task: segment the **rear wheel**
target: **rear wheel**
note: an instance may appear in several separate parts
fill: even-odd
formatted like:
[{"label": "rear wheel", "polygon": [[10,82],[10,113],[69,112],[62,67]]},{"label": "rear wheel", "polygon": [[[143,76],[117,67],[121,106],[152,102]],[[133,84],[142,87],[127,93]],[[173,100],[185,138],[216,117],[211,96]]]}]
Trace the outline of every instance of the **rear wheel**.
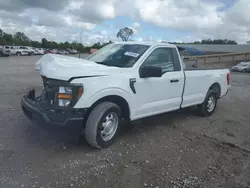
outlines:
[{"label": "rear wheel", "polygon": [[17,52],[16,54],[17,56],[21,56],[21,52]]},{"label": "rear wheel", "polygon": [[198,111],[200,115],[206,117],[211,116],[214,112],[216,108],[217,104],[217,95],[216,91],[212,90],[209,90],[203,103],[199,105],[198,106]]},{"label": "rear wheel", "polygon": [[113,143],[117,136],[118,131],[120,127],[121,121],[121,111],[119,106],[111,102],[103,102],[99,104],[98,104],[91,112],[87,120],[85,127],[85,136],[88,143],[94,147],[101,148],[106,148],[110,146]]}]

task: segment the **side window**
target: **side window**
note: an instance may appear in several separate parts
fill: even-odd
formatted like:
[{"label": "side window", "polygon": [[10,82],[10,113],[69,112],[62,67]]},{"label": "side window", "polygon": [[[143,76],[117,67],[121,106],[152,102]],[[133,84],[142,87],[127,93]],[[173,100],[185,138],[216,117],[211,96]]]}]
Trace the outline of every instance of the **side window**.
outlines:
[{"label": "side window", "polygon": [[162,68],[162,72],[164,73],[167,72],[171,72],[175,71],[174,59],[173,55],[172,48],[157,48],[159,49],[155,49],[148,57],[143,64],[143,66],[158,66]]}]

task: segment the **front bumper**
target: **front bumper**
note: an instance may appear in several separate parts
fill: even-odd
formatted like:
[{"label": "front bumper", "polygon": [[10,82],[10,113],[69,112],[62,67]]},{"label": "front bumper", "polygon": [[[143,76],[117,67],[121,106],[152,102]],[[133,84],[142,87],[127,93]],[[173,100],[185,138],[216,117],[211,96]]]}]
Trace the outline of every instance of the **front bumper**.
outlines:
[{"label": "front bumper", "polygon": [[87,109],[74,109],[70,110],[68,109],[62,110],[58,110],[46,109],[42,107],[41,106],[37,101],[30,99],[29,94],[25,95],[21,98],[21,106],[23,111],[26,116],[27,117],[34,122],[40,127],[45,129],[49,131],[63,132],[72,133],[79,133],[81,132],[83,128],[84,116],[86,113]]}]

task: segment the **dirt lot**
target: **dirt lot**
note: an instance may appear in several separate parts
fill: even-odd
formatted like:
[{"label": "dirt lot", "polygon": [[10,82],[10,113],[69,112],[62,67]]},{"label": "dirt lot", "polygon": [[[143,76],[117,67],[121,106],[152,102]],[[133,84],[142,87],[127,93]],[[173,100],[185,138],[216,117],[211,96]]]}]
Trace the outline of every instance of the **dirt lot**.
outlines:
[{"label": "dirt lot", "polygon": [[193,188],[202,187],[213,188],[222,187],[233,188],[250,187],[250,81],[250,74],[232,74],[232,88],[228,95],[219,101],[216,113],[208,118],[197,117],[194,109],[188,109],[149,118],[134,123],[134,128],[124,129],[114,145],[108,149],[100,150],[91,148],[83,141],[79,141],[71,136],[45,132],[33,125],[23,114],[20,108],[20,97],[31,87],[39,88],[41,84],[40,76],[34,70],[36,61],[39,57],[18,57],[0,58],[0,171],[0,187],[8,188],[31,187],[47,188],[62,187],[94,187],[99,188],[110,187],[125,188],[152,187],[156,188],[175,187]]}]

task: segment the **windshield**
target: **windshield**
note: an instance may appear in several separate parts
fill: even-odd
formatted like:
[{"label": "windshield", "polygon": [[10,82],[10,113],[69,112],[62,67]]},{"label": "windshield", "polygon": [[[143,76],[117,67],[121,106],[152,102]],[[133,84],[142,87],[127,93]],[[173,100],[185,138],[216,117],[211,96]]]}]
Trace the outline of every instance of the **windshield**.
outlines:
[{"label": "windshield", "polygon": [[126,67],[132,67],[136,62],[144,53],[144,52],[150,47],[146,45],[134,44],[110,44],[101,49],[91,56],[90,55],[87,59],[95,62],[99,64],[108,65],[106,66]]},{"label": "windshield", "polygon": [[239,66],[246,67],[250,65],[250,63],[247,63],[244,62],[240,63],[236,66]]}]

